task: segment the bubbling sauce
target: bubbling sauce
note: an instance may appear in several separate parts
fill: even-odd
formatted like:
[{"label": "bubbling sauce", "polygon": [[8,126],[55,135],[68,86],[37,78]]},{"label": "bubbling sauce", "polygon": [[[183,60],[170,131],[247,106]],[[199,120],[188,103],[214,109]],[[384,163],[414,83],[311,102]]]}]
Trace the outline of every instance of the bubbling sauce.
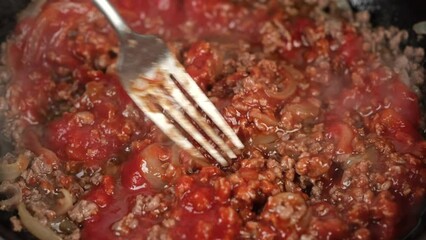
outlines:
[{"label": "bubbling sauce", "polygon": [[[376,36],[367,23],[354,21],[353,16],[331,4],[326,14],[315,1],[282,3],[277,1],[187,0],[131,0],[111,1],[132,29],[137,32],[157,35],[165,40],[189,73],[218,108],[246,146],[241,153],[226,169],[204,159],[195,159],[176,147],[152,124],[128,97],[119,83],[114,67],[119,52],[116,35],[106,20],[89,1],[48,0],[38,15],[22,19],[7,44],[7,63],[11,73],[7,97],[9,113],[17,132],[24,133],[17,140],[19,146],[30,150],[47,164],[55,165],[56,176],[36,173],[25,179],[20,179],[27,190],[23,191],[24,202],[31,207],[31,189],[38,189],[47,196],[59,188],[68,188],[75,198],[74,207],[64,216],[77,225],[71,236],[86,239],[394,239],[401,237],[415,225],[420,208],[425,201],[426,171],[426,143],[420,134],[421,122],[418,96],[402,81],[399,72],[393,68],[388,42],[382,39],[373,49],[371,39],[365,33]],[[94,211],[88,211],[84,204],[90,203]],[[71,233],[57,232],[66,239]]]}]

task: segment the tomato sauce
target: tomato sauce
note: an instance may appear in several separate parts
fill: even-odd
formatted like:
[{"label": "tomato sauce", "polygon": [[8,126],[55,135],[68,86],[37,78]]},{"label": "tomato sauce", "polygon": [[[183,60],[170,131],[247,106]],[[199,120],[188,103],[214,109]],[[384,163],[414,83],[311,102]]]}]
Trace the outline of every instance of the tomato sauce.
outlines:
[{"label": "tomato sauce", "polygon": [[[89,1],[51,0],[45,4],[38,15],[21,21],[7,46],[8,62],[12,75],[7,97],[11,110],[23,129],[36,128],[22,145],[32,150],[46,148],[55,156],[60,169],[70,175],[62,178],[60,187],[69,186],[82,180],[68,166],[78,166],[84,169],[100,168],[102,180],[89,186],[77,199],[95,203],[98,211],[79,224],[80,237],[84,239],[241,239],[392,239],[402,236],[414,225],[418,208],[425,200],[426,168],[425,164],[426,144],[420,133],[421,117],[418,96],[401,80],[401,76],[381,60],[381,54],[363,48],[367,41],[358,27],[346,20],[340,22],[339,35],[327,30],[328,23],[314,17],[313,5],[298,3],[283,6],[276,1],[259,2],[220,0],[120,0],[111,1],[134,31],[162,36],[185,67],[187,71],[218,107],[226,120],[246,146],[228,168],[221,168],[205,159],[195,159],[173,145],[141,112],[122,89],[114,68],[119,52],[117,38],[106,20]],[[407,222],[411,225],[403,229],[398,226]],[[114,170],[108,169],[113,162]]]}]

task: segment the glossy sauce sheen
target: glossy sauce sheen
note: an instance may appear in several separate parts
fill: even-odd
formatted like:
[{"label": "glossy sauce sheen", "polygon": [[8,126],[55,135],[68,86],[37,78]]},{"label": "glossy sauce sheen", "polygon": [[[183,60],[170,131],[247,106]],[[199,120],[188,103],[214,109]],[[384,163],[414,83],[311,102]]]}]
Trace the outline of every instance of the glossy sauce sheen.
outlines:
[{"label": "glossy sauce sheen", "polygon": [[[339,38],[324,33],[324,25],[307,15],[312,6],[301,5],[299,14],[292,16],[284,8],[272,3],[263,8],[227,0],[122,0],[113,2],[130,26],[137,32],[155,34],[169,42],[188,72],[208,94],[247,147],[227,170],[194,158],[176,149],[140,112],[122,89],[111,66],[116,60],[117,39],[105,19],[88,1],[48,1],[37,17],[21,20],[7,49],[12,75],[8,98],[11,110],[21,121],[22,128],[36,126],[42,130],[39,136],[42,145],[56,153],[64,169],[103,167],[103,180],[80,197],[95,202],[100,211],[82,224],[82,239],[129,239],[169,237],[176,239],[297,239],[304,235],[320,239],[392,239],[406,233],[418,218],[417,211],[425,199],[426,173],[425,162],[426,144],[420,133],[420,113],[417,95],[401,82],[398,74],[381,62],[379,55],[363,49],[364,38],[351,24],[343,23]],[[111,228],[114,224],[132,211],[137,198],[157,195],[161,204],[136,216],[138,225],[121,236]],[[282,44],[271,50],[266,37],[267,23],[276,21],[287,31],[281,37]],[[118,170],[111,173],[105,170],[110,161],[117,162]],[[252,52],[255,60],[242,60],[241,52]],[[318,59],[328,58],[329,68],[318,67]],[[321,36],[309,43],[307,29]],[[239,61],[246,67],[233,67]]]}]

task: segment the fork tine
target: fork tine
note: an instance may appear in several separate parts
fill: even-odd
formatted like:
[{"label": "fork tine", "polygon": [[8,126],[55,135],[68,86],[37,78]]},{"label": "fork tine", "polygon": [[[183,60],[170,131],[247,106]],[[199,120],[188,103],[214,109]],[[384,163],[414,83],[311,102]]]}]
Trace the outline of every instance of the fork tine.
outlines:
[{"label": "fork tine", "polygon": [[217,109],[191,77],[185,70],[181,64],[169,53],[169,56],[166,57],[163,67],[165,72],[170,72],[174,76],[176,80],[182,87],[194,100],[199,106],[211,119],[224,134],[230,139],[234,146],[240,149],[244,148],[243,144],[235,133],[227,123],[223,117]]},{"label": "fork tine", "polygon": [[160,110],[157,106],[154,105],[148,106],[146,97],[146,93],[139,95],[136,94],[136,91],[132,91],[132,94],[129,94],[132,99],[136,104],[144,113],[149,119],[155,123],[157,127],[181,148],[186,151],[190,154],[195,157],[202,158],[203,156],[201,154],[193,145],[169,120]]},{"label": "fork tine", "polygon": [[228,145],[218,135],[214,130],[207,122],[206,120],[200,113],[187,98],[182,92],[171,78],[167,78],[164,82],[165,84],[164,86],[167,91],[173,98],[176,103],[190,116],[213,141],[222,151],[226,153],[228,157],[232,159],[237,157]]},{"label": "fork tine", "polygon": [[187,133],[191,134],[191,137],[203,147],[213,158],[223,166],[227,166],[228,162],[223,158],[219,151],[217,151],[213,145],[209,143],[209,142],[194,126],[186,117],[180,109],[180,106],[164,92],[159,89],[153,89],[156,100],[166,113],[178,123]]}]

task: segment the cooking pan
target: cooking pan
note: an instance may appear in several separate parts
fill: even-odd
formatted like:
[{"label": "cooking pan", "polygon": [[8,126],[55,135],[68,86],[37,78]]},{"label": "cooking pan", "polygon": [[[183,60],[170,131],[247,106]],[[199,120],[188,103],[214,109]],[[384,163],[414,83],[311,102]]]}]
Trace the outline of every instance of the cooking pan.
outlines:
[{"label": "cooking pan", "polygon": [[[371,21],[374,26],[396,26],[409,31],[410,37],[404,44],[419,46],[426,48],[426,36],[420,39],[412,30],[413,24],[422,21],[426,21],[426,0],[348,0],[355,11],[368,10],[372,16]],[[25,7],[31,0],[0,0],[0,42],[4,41],[7,35],[13,28],[16,22],[15,15]],[[9,219],[13,213],[4,212],[0,212],[0,239],[35,239],[27,233],[16,233],[11,230]],[[404,238],[407,240],[426,240],[426,205],[423,211],[422,218],[418,220],[418,225]],[[423,112],[426,112],[426,97],[423,97],[422,102]],[[1,150],[7,149],[4,142],[0,140]],[[422,88],[423,96],[426,96],[426,83]],[[426,128],[423,133],[426,138]],[[426,61],[424,61],[423,66],[426,66]]]}]

